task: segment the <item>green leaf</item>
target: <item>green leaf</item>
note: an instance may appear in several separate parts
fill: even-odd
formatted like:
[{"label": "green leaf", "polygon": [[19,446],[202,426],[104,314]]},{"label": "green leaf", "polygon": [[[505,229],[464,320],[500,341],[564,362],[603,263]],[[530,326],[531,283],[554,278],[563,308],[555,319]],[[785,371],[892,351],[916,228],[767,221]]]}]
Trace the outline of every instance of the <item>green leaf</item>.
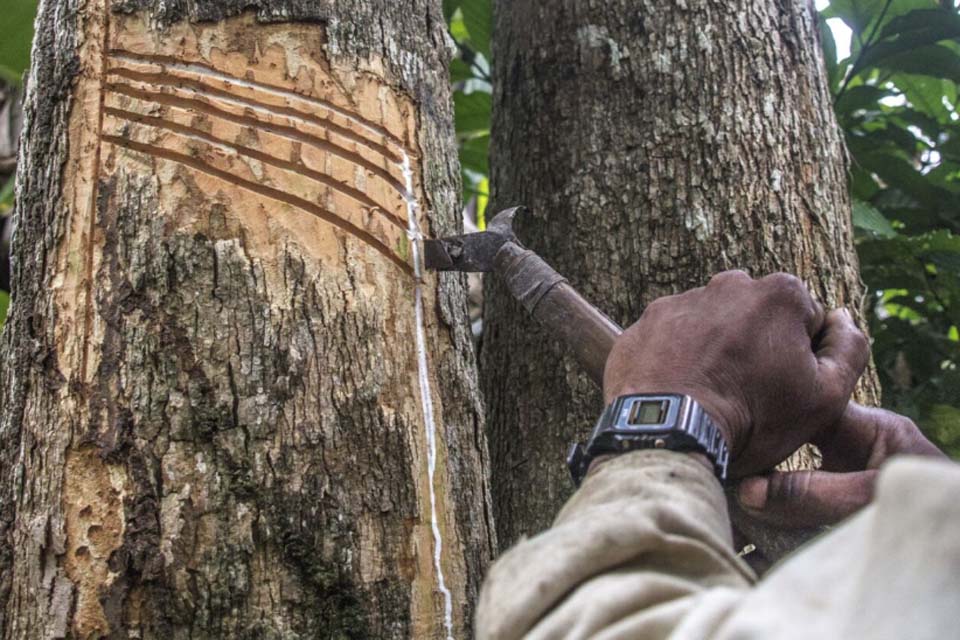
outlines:
[{"label": "green leaf", "polygon": [[443,4],[442,7],[444,18],[448,23],[455,12],[461,5],[461,0],[443,0]]},{"label": "green leaf", "polygon": [[455,113],[455,125],[458,136],[467,137],[478,132],[484,132],[489,130],[491,113],[491,94],[477,91],[468,94],[459,91],[454,93]]},{"label": "green leaf", "polygon": [[[902,73],[897,73],[890,80],[917,111],[934,119],[939,123],[945,123],[950,122],[952,112],[943,102],[946,84],[951,81],[941,79]],[[927,126],[921,128],[928,132],[933,128]]]},{"label": "green leaf", "polygon": [[947,79],[960,83],[960,56],[950,48],[940,44],[933,44],[884,55],[879,54],[871,55],[869,63],[884,69],[892,71]]},{"label": "green leaf", "polygon": [[888,185],[895,187],[923,205],[936,211],[944,207],[949,207],[953,198],[952,194],[929,183],[913,164],[901,155],[884,150],[876,150],[876,147],[860,141],[854,142],[857,138],[851,138],[849,146],[857,162],[866,170],[876,174]]},{"label": "green leaf", "polygon": [[865,201],[872,199],[879,189],[879,186],[870,173],[858,165],[854,165],[851,168],[850,190],[853,198]]},{"label": "green leaf", "polygon": [[485,177],[479,182],[477,192],[477,225],[480,230],[484,230],[486,227],[486,211],[489,198],[489,179]]},{"label": "green leaf", "polygon": [[852,216],[853,224],[859,228],[873,233],[881,237],[890,238],[898,235],[890,223],[878,210],[869,204],[858,200],[853,202],[852,211]]},{"label": "green leaf", "polygon": [[456,10],[448,21],[449,30],[451,35],[458,44],[462,45],[469,41],[470,36],[464,23],[462,10]]},{"label": "green leaf", "polygon": [[911,239],[910,241],[925,251],[947,252],[960,254],[960,235],[955,235],[946,230],[941,230],[933,233]]},{"label": "green leaf", "polygon": [[927,420],[921,421],[925,431],[935,440],[953,457],[960,455],[960,408],[944,404],[938,404],[931,407]]},{"label": "green leaf", "polygon": [[838,114],[850,114],[858,110],[865,109],[879,110],[880,106],[880,100],[886,97],[893,95],[893,91],[889,89],[885,89],[871,85],[859,85],[848,89],[840,96],[835,105],[835,109]]},{"label": "green leaf", "polygon": [[451,61],[449,70],[451,82],[454,83],[463,82],[474,77],[473,71],[469,65],[460,58],[456,58]]},{"label": "green leaf", "polygon": [[459,154],[462,168],[476,174],[485,176],[489,174],[488,163],[488,159],[489,135],[480,135],[465,141],[461,144]]},{"label": "green leaf", "polygon": [[33,24],[36,13],[37,0],[5,0],[3,12],[3,36],[0,40],[0,75],[12,84],[19,85],[23,74],[29,66],[31,44],[33,37]]},{"label": "green leaf", "polygon": [[2,327],[5,322],[8,312],[10,300],[10,296],[8,292],[0,290],[0,327]]},{"label": "green leaf", "polygon": [[955,159],[960,161],[960,132],[958,132],[953,134],[950,138],[938,147],[938,149],[943,156]]},{"label": "green leaf", "polygon": [[461,7],[464,24],[469,35],[471,44],[488,58],[490,57],[490,46],[492,30],[492,8],[490,0],[462,0]]},{"label": "green leaf", "polygon": [[938,38],[939,40],[955,37],[960,30],[960,14],[954,11],[942,8],[934,9],[916,9],[905,14],[894,17],[884,26],[879,35],[880,40],[922,32],[939,32],[945,34]]},{"label": "green leaf", "polygon": [[891,77],[891,81],[913,107],[916,113],[904,108],[898,111],[897,115],[912,124],[919,127],[929,136],[935,139],[944,124],[950,123],[952,118],[952,111],[944,104],[943,99],[950,81],[924,76],[898,73]]}]

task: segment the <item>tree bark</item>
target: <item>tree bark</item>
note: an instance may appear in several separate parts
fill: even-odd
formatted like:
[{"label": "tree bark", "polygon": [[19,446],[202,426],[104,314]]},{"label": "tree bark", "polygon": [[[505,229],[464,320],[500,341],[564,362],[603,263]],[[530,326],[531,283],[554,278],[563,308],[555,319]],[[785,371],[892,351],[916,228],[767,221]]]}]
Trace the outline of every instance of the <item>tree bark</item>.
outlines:
[{"label": "tree bark", "polygon": [[478,584],[496,545],[485,474],[486,447],[461,279],[419,275],[417,236],[457,232],[459,191],[443,17],[439,1],[248,1],[69,0],[42,3],[25,108],[25,132],[19,162],[12,310],[3,338],[0,474],[0,638],[68,637],[211,638],[436,638],[467,635]]},{"label": "tree bark", "polygon": [[[671,2],[495,2],[494,92],[491,158],[492,210],[523,203],[532,208],[532,216],[517,221],[518,236],[624,327],[636,320],[651,299],[705,284],[715,272],[738,267],[758,276],[781,270],[799,275],[825,305],[860,307],[862,293],[852,241],[844,149],[832,109],[816,35],[816,19],[811,3],[761,0]],[[530,321],[497,281],[487,278],[481,368],[488,417],[496,523],[503,548],[547,526],[573,488],[562,461],[569,442],[585,439],[602,407],[602,397],[563,348]],[[876,398],[876,382],[871,374],[865,386],[865,399]]]}]

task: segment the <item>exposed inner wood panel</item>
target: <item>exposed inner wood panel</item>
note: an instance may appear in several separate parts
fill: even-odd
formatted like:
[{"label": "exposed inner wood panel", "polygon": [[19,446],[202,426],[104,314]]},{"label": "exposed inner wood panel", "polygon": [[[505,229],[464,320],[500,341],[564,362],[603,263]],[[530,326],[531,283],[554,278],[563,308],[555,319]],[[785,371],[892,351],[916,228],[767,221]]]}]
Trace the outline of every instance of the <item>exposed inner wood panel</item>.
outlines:
[{"label": "exposed inner wood panel", "polygon": [[421,200],[416,172],[412,192],[408,192],[402,166],[414,156],[413,107],[400,96],[369,80],[351,84],[349,94],[326,66],[322,55],[309,55],[302,42],[290,53],[297,28],[259,26],[253,55],[229,50],[229,32],[244,26],[174,27],[168,38],[154,38],[139,17],[125,18],[113,29],[107,52],[102,133],[112,150],[103,163],[108,176],[116,153],[132,152],[186,168],[210,197],[252,202],[242,208],[248,216],[267,215],[278,221],[306,214],[323,222],[304,237],[302,223],[286,227],[295,240],[313,248],[315,256],[333,265],[341,259],[339,247],[345,234],[383,255],[408,275],[412,275],[407,227],[407,199]]}]

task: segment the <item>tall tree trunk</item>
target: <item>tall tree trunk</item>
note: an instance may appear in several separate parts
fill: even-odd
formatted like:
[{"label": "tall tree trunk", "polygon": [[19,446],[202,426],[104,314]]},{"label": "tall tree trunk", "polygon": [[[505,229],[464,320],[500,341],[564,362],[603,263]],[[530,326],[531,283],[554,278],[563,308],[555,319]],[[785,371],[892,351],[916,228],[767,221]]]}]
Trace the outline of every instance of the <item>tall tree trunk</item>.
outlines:
[{"label": "tall tree trunk", "polygon": [[[662,3],[619,0],[600,3],[532,2],[495,2],[494,75],[494,115],[491,156],[492,210],[515,204],[530,205],[534,215],[517,222],[518,235],[618,322],[630,325],[653,298],[705,284],[714,272],[737,267],[758,275],[782,270],[800,275],[825,304],[859,307],[862,294],[851,236],[844,153],[824,77],[812,5],[805,0]],[[488,416],[496,522],[502,547],[545,527],[573,488],[561,461],[569,442],[585,438],[602,407],[602,398],[563,349],[526,317],[498,282],[488,278],[481,367]],[[871,376],[867,397],[877,389]]]},{"label": "tall tree trunk", "polygon": [[448,52],[439,1],[219,2],[69,0],[42,3],[25,112],[25,134],[20,156],[12,314],[3,337],[0,509],[0,637],[285,638],[445,637],[466,635],[479,582],[495,545],[485,473],[486,447],[460,279],[419,278],[417,234],[455,232],[459,189],[446,66]]}]

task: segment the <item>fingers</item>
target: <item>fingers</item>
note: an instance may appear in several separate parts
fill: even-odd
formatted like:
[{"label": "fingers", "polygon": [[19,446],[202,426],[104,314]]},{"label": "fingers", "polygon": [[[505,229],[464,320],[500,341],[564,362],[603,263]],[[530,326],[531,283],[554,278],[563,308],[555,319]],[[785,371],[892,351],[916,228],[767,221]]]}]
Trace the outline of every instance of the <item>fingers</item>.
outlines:
[{"label": "fingers", "polygon": [[851,473],[832,473],[820,471],[776,472],[766,476],[755,476],[742,480],[737,489],[738,502],[748,514],[760,520],[782,527],[793,528],[822,526],[836,523],[869,503],[872,499],[878,471],[873,470]]},{"label": "fingers", "polygon": [[913,421],[906,417],[884,409],[865,407],[850,401],[839,421],[823,431],[813,440],[823,455],[823,471],[848,471],[879,467],[889,457],[896,454],[905,454],[938,457],[946,456],[925,437]]},{"label": "fingers", "polygon": [[820,342],[815,353],[818,363],[818,373],[819,391],[825,402],[832,404],[847,401],[869,360],[869,344],[865,336],[855,324],[850,314],[844,309],[836,309],[827,314]]}]

